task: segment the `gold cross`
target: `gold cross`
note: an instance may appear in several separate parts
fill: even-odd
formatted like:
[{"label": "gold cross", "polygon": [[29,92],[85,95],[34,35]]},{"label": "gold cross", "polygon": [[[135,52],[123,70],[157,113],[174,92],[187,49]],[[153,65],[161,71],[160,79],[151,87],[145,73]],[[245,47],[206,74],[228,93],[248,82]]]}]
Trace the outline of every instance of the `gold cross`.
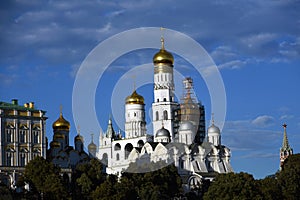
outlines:
[{"label": "gold cross", "polygon": [[166,29],[162,27],[160,28],[161,32],[161,49],[164,49],[164,30]]},{"label": "gold cross", "polygon": [[91,137],[93,143],[93,138],[94,134],[92,133],[91,132]]},{"label": "gold cross", "polygon": [[61,103],[60,105],[60,114],[62,117],[62,111],[63,107]]},{"label": "gold cross", "polygon": [[78,125],[77,127],[78,135],[80,135],[80,126]]}]

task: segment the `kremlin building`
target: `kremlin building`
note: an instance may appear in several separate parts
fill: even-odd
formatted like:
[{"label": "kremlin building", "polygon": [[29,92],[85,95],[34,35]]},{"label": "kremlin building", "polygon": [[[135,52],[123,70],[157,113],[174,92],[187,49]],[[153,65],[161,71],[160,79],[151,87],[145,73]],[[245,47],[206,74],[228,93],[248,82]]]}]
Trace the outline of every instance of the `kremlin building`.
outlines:
[{"label": "kremlin building", "polygon": [[[146,129],[145,110],[145,102],[143,96],[135,90],[125,100],[125,132],[124,136],[114,131],[111,118],[109,119],[106,131],[100,134],[98,150],[96,154],[97,158],[106,164],[106,173],[120,175],[124,172],[140,173],[150,169],[154,170],[174,163],[179,173],[184,181],[184,187],[187,191],[196,187],[205,179],[213,179],[217,173],[226,173],[233,172],[230,162],[231,153],[229,148],[221,144],[221,134],[212,117],[212,124],[205,131],[205,110],[203,105],[197,101],[193,94],[193,80],[189,77],[184,79],[183,82],[185,93],[180,103],[175,101],[175,91],[173,70],[174,66],[174,56],[164,48],[164,40],[162,37],[161,42],[161,49],[153,56],[154,74],[154,85],[153,89],[154,97],[152,105],[153,125],[153,133],[148,133]],[[143,169],[145,165],[149,168]]]}]

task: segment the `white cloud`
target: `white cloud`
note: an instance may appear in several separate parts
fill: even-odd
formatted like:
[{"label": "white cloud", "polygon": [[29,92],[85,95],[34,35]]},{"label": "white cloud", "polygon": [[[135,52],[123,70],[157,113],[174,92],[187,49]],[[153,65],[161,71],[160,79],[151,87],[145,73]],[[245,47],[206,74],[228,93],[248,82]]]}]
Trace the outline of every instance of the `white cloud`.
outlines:
[{"label": "white cloud", "polygon": [[280,120],[284,120],[293,119],[294,117],[294,115],[290,115],[287,114],[280,116]]},{"label": "white cloud", "polygon": [[266,127],[270,126],[274,124],[274,118],[271,116],[265,115],[261,115],[263,116],[259,116],[251,122],[252,124],[258,127]]},{"label": "white cloud", "polygon": [[[0,57],[3,62],[9,60],[9,65],[24,63],[33,56],[39,59],[53,60],[54,53],[50,50],[56,48],[58,52],[77,51],[76,56],[69,55],[64,53],[54,59],[58,63],[66,63],[70,66],[81,62],[84,56],[101,41],[111,35],[136,27],[162,26],[183,32],[201,43],[207,49],[212,49],[211,54],[221,69],[236,69],[248,65],[252,59],[257,58],[269,62],[282,62],[299,57],[299,40],[297,25],[299,25],[299,14],[293,12],[297,7],[290,2],[284,3],[267,2],[267,4],[255,1],[250,4],[245,4],[238,1],[230,2],[211,1],[206,2],[190,1],[183,4],[179,1],[162,1],[158,7],[156,1],[142,1],[138,2],[130,0],[124,2],[106,1],[82,1],[76,0],[71,3],[63,0],[44,3],[37,1],[33,3],[24,3],[20,1],[16,1],[14,6],[8,6],[10,10],[1,13],[1,36],[3,43],[0,48]],[[280,26],[274,23],[275,19],[280,19]],[[286,35],[290,36],[288,41],[282,42]],[[44,53],[48,47],[49,54]],[[205,70],[210,73],[209,67]]]},{"label": "white cloud", "polygon": [[238,69],[246,65],[247,62],[245,61],[237,60],[233,60],[222,64],[217,67],[220,69]]}]

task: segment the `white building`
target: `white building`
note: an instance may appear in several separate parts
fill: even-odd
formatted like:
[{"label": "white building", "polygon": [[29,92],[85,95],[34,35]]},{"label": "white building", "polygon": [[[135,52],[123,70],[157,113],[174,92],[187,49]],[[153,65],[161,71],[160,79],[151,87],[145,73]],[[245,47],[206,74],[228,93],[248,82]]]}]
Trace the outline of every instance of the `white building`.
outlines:
[{"label": "white building", "polygon": [[107,173],[111,174],[119,174],[123,171],[134,172],[144,172],[142,167],[132,167],[132,163],[139,166],[143,166],[148,165],[148,169],[152,170],[163,166],[151,166],[158,161],[165,161],[166,165],[174,163],[183,179],[187,190],[195,188],[202,179],[212,178],[218,173],[227,173],[233,171],[230,162],[230,149],[221,144],[221,133],[219,129],[215,124],[213,120],[211,125],[207,130],[207,134],[205,134],[205,123],[204,108],[202,104],[196,102],[191,96],[192,82],[191,78],[187,78],[184,83],[189,85],[183,102],[179,103],[175,101],[174,92],[174,82],[173,69],[174,59],[171,53],[165,50],[164,45],[164,40],[162,37],[161,41],[162,45],[160,51],[154,55],[153,59],[154,67],[154,99],[152,104],[153,120],[153,134],[147,134],[145,117],[144,98],[135,91],[131,95],[126,98],[125,111],[125,135],[123,138],[120,133],[116,134],[113,128],[111,119],[109,119],[107,130],[104,134],[100,133],[99,145],[97,157],[107,165]]}]

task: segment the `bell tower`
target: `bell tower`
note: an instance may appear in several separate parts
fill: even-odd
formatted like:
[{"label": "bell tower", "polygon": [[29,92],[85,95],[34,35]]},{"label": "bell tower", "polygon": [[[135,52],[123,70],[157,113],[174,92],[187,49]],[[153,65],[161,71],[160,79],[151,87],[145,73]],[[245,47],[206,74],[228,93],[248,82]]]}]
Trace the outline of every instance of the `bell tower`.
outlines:
[{"label": "bell tower", "polygon": [[161,48],[158,53],[155,54],[153,58],[154,70],[154,102],[152,103],[153,121],[153,132],[156,133],[161,127],[162,121],[165,127],[170,133],[172,142],[174,138],[174,112],[178,106],[178,102],[175,102],[174,92],[175,86],[174,88],[174,83],[173,68],[174,58],[172,54],[165,50],[164,41],[163,35],[161,38]]}]

